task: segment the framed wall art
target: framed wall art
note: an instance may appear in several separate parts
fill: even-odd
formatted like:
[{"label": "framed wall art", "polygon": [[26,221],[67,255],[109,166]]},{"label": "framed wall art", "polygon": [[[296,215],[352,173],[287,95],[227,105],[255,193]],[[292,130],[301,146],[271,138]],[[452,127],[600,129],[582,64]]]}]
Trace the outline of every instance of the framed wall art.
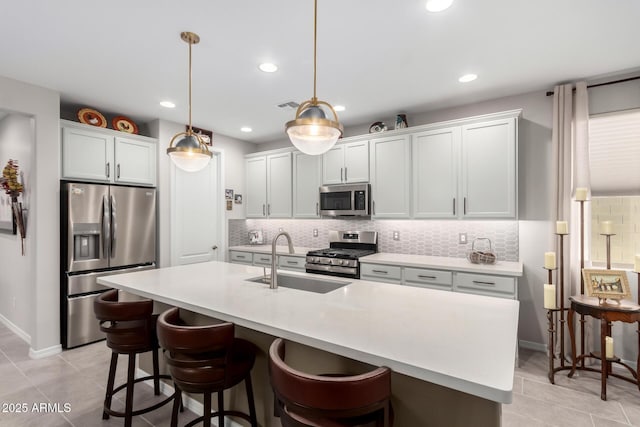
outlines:
[{"label": "framed wall art", "polygon": [[626,271],[620,270],[584,269],[582,271],[584,282],[586,295],[600,298],[601,299],[612,299],[617,300],[630,298],[631,294]]}]

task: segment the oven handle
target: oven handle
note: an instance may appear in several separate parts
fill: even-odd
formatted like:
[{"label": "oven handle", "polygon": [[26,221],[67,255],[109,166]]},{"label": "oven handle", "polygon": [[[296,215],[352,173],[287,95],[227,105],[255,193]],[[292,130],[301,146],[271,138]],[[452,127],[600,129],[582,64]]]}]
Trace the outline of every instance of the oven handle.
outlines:
[{"label": "oven handle", "polygon": [[346,267],[330,265],[323,265],[306,263],[305,266],[307,272],[331,272],[348,274],[352,274],[355,278],[357,274],[357,267]]}]

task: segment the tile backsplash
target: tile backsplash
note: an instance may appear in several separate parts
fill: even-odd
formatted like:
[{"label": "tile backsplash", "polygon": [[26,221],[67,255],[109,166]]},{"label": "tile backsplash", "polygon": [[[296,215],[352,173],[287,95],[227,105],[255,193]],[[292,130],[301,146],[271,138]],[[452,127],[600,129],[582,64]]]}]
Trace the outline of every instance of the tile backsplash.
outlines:
[{"label": "tile backsplash", "polygon": [[[454,257],[464,258],[470,252],[474,238],[490,238],[492,247],[499,260],[508,261],[518,261],[518,221],[455,221],[433,220],[394,220],[320,219],[316,220],[298,219],[231,219],[228,224],[229,246],[249,245],[248,230],[263,229],[266,242],[270,243],[272,238],[282,229],[291,235],[294,245],[312,248],[328,248],[328,231],[333,230],[378,231],[378,251],[384,252]],[[477,241],[475,249],[483,250],[488,249],[488,243],[484,241]],[[459,233],[467,233],[467,244],[458,244]],[[393,240],[394,232],[399,233],[399,240]],[[282,239],[277,243],[285,244],[287,239]],[[317,230],[317,237],[314,237],[314,230]]]}]

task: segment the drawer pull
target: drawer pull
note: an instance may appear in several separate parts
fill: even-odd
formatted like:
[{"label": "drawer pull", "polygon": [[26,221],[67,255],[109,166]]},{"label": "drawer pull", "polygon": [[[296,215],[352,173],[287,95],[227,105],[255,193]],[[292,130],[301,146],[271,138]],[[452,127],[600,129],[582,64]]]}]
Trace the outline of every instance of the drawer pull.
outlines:
[{"label": "drawer pull", "polygon": [[388,274],[388,272],[383,270],[377,270],[376,269],[372,270],[373,273],[382,274]]},{"label": "drawer pull", "polygon": [[268,258],[263,258],[265,257],[261,258],[260,257],[260,261],[270,261],[270,259]]},{"label": "drawer pull", "polygon": [[287,263],[287,264],[294,265],[298,265],[298,262],[296,261],[292,261],[288,260]]},{"label": "drawer pull", "polygon": [[436,279],[436,276],[430,276],[422,275],[418,275],[419,278],[424,279]]},{"label": "drawer pull", "polygon": [[243,255],[236,255],[236,258],[243,259],[247,258]]},{"label": "drawer pull", "polygon": [[474,280],[473,279],[472,283],[480,285],[493,286],[495,286],[495,282],[478,281]]}]

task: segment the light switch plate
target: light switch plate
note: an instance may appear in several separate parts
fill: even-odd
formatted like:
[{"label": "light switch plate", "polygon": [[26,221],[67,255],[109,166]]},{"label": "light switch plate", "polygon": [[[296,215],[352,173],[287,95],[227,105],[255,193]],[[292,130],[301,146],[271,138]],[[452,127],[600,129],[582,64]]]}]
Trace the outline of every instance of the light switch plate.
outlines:
[{"label": "light switch plate", "polygon": [[398,241],[400,240],[400,236],[399,231],[393,231],[393,240]]},{"label": "light switch plate", "polygon": [[313,237],[318,237],[318,229],[313,229]]}]

